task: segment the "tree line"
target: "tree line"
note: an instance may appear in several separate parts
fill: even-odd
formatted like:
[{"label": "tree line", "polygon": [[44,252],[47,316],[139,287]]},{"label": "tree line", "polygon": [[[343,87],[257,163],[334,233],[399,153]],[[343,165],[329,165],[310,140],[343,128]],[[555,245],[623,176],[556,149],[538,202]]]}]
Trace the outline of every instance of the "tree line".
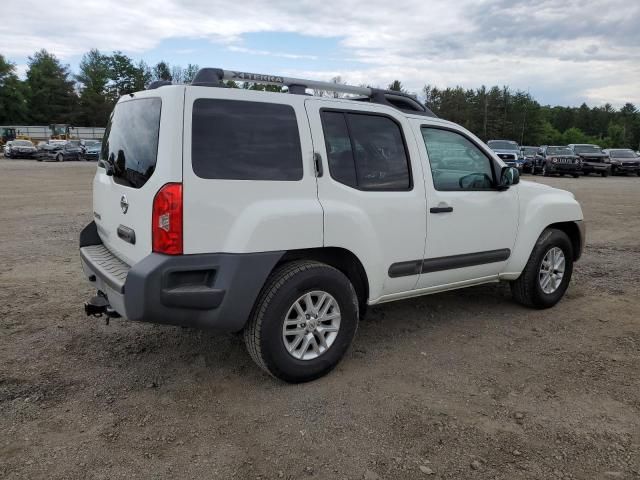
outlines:
[{"label": "tree line", "polygon": [[[67,123],[86,126],[104,127],[119,96],[142,90],[154,80],[168,80],[174,83],[190,83],[198,70],[198,64],[188,64],[185,68],[162,61],[152,66],[143,61],[137,61],[118,51],[107,54],[93,49],[82,56],[77,73],[73,73],[52,54],[42,49],[29,58],[25,79],[19,79],[15,66],[0,54],[0,125]],[[583,103],[580,107],[570,107],[542,105],[527,92],[499,86],[466,89],[462,87],[440,88],[426,84],[421,93],[426,105],[439,117],[461,124],[484,140],[495,139],[511,139],[525,145],[583,143],[596,143],[604,147],[640,148],[640,113],[632,103],[627,103],[618,110],[609,105],[590,107]],[[275,91],[280,91],[281,87],[228,81],[228,87]],[[406,92],[400,80],[395,80],[387,87],[393,90]],[[344,83],[339,76],[333,82]],[[315,95],[327,94],[319,91]]]}]

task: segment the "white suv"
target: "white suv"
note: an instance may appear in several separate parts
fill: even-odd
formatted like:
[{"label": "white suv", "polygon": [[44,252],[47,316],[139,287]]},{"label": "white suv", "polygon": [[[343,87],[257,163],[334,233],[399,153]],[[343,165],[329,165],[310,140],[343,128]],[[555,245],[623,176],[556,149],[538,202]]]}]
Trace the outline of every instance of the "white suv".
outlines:
[{"label": "white suv", "polygon": [[[562,298],[584,244],[583,213],[571,193],[539,184],[519,182],[518,171],[507,166],[478,138],[458,125],[437,118],[412,97],[397,92],[214,69],[202,69],[192,85],[162,85],[120,98],[108,125],[93,185],[93,221],[80,234],[80,251],[84,271],[99,293],[84,306],[88,314],[126,317],[135,320],[243,333],[249,352],[258,365],[276,377],[293,383],[324,376],[337,364],[353,340],[359,318],[370,305],[501,280],[510,281],[515,299],[528,306],[546,309]],[[289,86],[289,94],[224,88],[223,79],[258,81]],[[361,96],[349,99],[308,96],[306,88],[339,90]]]}]

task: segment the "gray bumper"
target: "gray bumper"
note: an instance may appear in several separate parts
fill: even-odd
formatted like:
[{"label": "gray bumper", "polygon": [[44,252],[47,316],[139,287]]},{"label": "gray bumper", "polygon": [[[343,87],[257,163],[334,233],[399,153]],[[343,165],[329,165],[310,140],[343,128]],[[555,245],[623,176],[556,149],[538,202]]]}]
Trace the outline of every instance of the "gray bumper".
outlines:
[{"label": "gray bumper", "polygon": [[251,312],[254,302],[273,268],[285,252],[269,252],[238,254],[219,253],[172,256],[152,253],[134,265],[130,267],[113,255],[100,241],[92,221],[81,234],[80,253],[83,269],[88,279],[106,295],[112,308],[122,316],[131,320],[217,330],[223,332],[235,332],[243,328]]}]

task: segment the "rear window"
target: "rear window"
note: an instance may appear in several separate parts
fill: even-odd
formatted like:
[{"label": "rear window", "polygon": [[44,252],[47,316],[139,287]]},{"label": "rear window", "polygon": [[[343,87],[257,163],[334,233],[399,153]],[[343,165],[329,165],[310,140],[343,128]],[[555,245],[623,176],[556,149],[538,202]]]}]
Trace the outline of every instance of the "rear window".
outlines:
[{"label": "rear window", "polygon": [[101,159],[112,164],[114,172],[113,179],[117,183],[135,188],[141,188],[153,174],[157,159],[161,106],[161,98],[145,98],[126,101],[116,105],[106,129],[100,155]]},{"label": "rear window", "polygon": [[302,157],[298,127],[294,109],[288,105],[244,101],[211,99],[198,99],[194,102],[192,124],[192,165],[194,173],[201,178],[212,179],[290,181],[300,180],[303,176]]}]

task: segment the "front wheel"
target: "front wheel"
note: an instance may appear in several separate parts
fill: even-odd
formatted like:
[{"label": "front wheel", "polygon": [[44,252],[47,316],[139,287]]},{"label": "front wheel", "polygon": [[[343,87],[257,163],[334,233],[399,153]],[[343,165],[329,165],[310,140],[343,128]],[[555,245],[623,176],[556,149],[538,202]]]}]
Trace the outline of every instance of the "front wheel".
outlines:
[{"label": "front wheel", "polygon": [[57,161],[59,162],[63,162],[64,160],[64,158],[62,154],[58,154],[56,158]]},{"label": "front wheel", "polygon": [[605,170],[606,171],[601,172],[601,175],[604,179],[604,177],[608,177],[609,176],[609,172]]},{"label": "front wheel", "polygon": [[518,302],[526,306],[541,309],[550,308],[560,301],[567,289],[572,275],[573,265],[573,247],[567,234],[559,230],[549,228],[543,231],[535,245],[528,261],[519,278],[510,284],[513,297]]},{"label": "front wheel", "polygon": [[571,175],[574,177],[572,178],[579,178],[579,174],[575,173]]},{"label": "front wheel", "polygon": [[548,173],[546,165],[547,164],[543,165],[542,170],[542,175],[545,177],[549,176],[549,171]]},{"label": "front wheel", "polygon": [[270,275],[255,305],[244,331],[245,344],[250,355],[257,365],[273,376],[290,383],[299,383],[316,379],[328,373],[339,363],[353,340],[358,325],[358,300],[352,284],[342,272],[328,265],[314,261],[296,261],[282,265]]}]

